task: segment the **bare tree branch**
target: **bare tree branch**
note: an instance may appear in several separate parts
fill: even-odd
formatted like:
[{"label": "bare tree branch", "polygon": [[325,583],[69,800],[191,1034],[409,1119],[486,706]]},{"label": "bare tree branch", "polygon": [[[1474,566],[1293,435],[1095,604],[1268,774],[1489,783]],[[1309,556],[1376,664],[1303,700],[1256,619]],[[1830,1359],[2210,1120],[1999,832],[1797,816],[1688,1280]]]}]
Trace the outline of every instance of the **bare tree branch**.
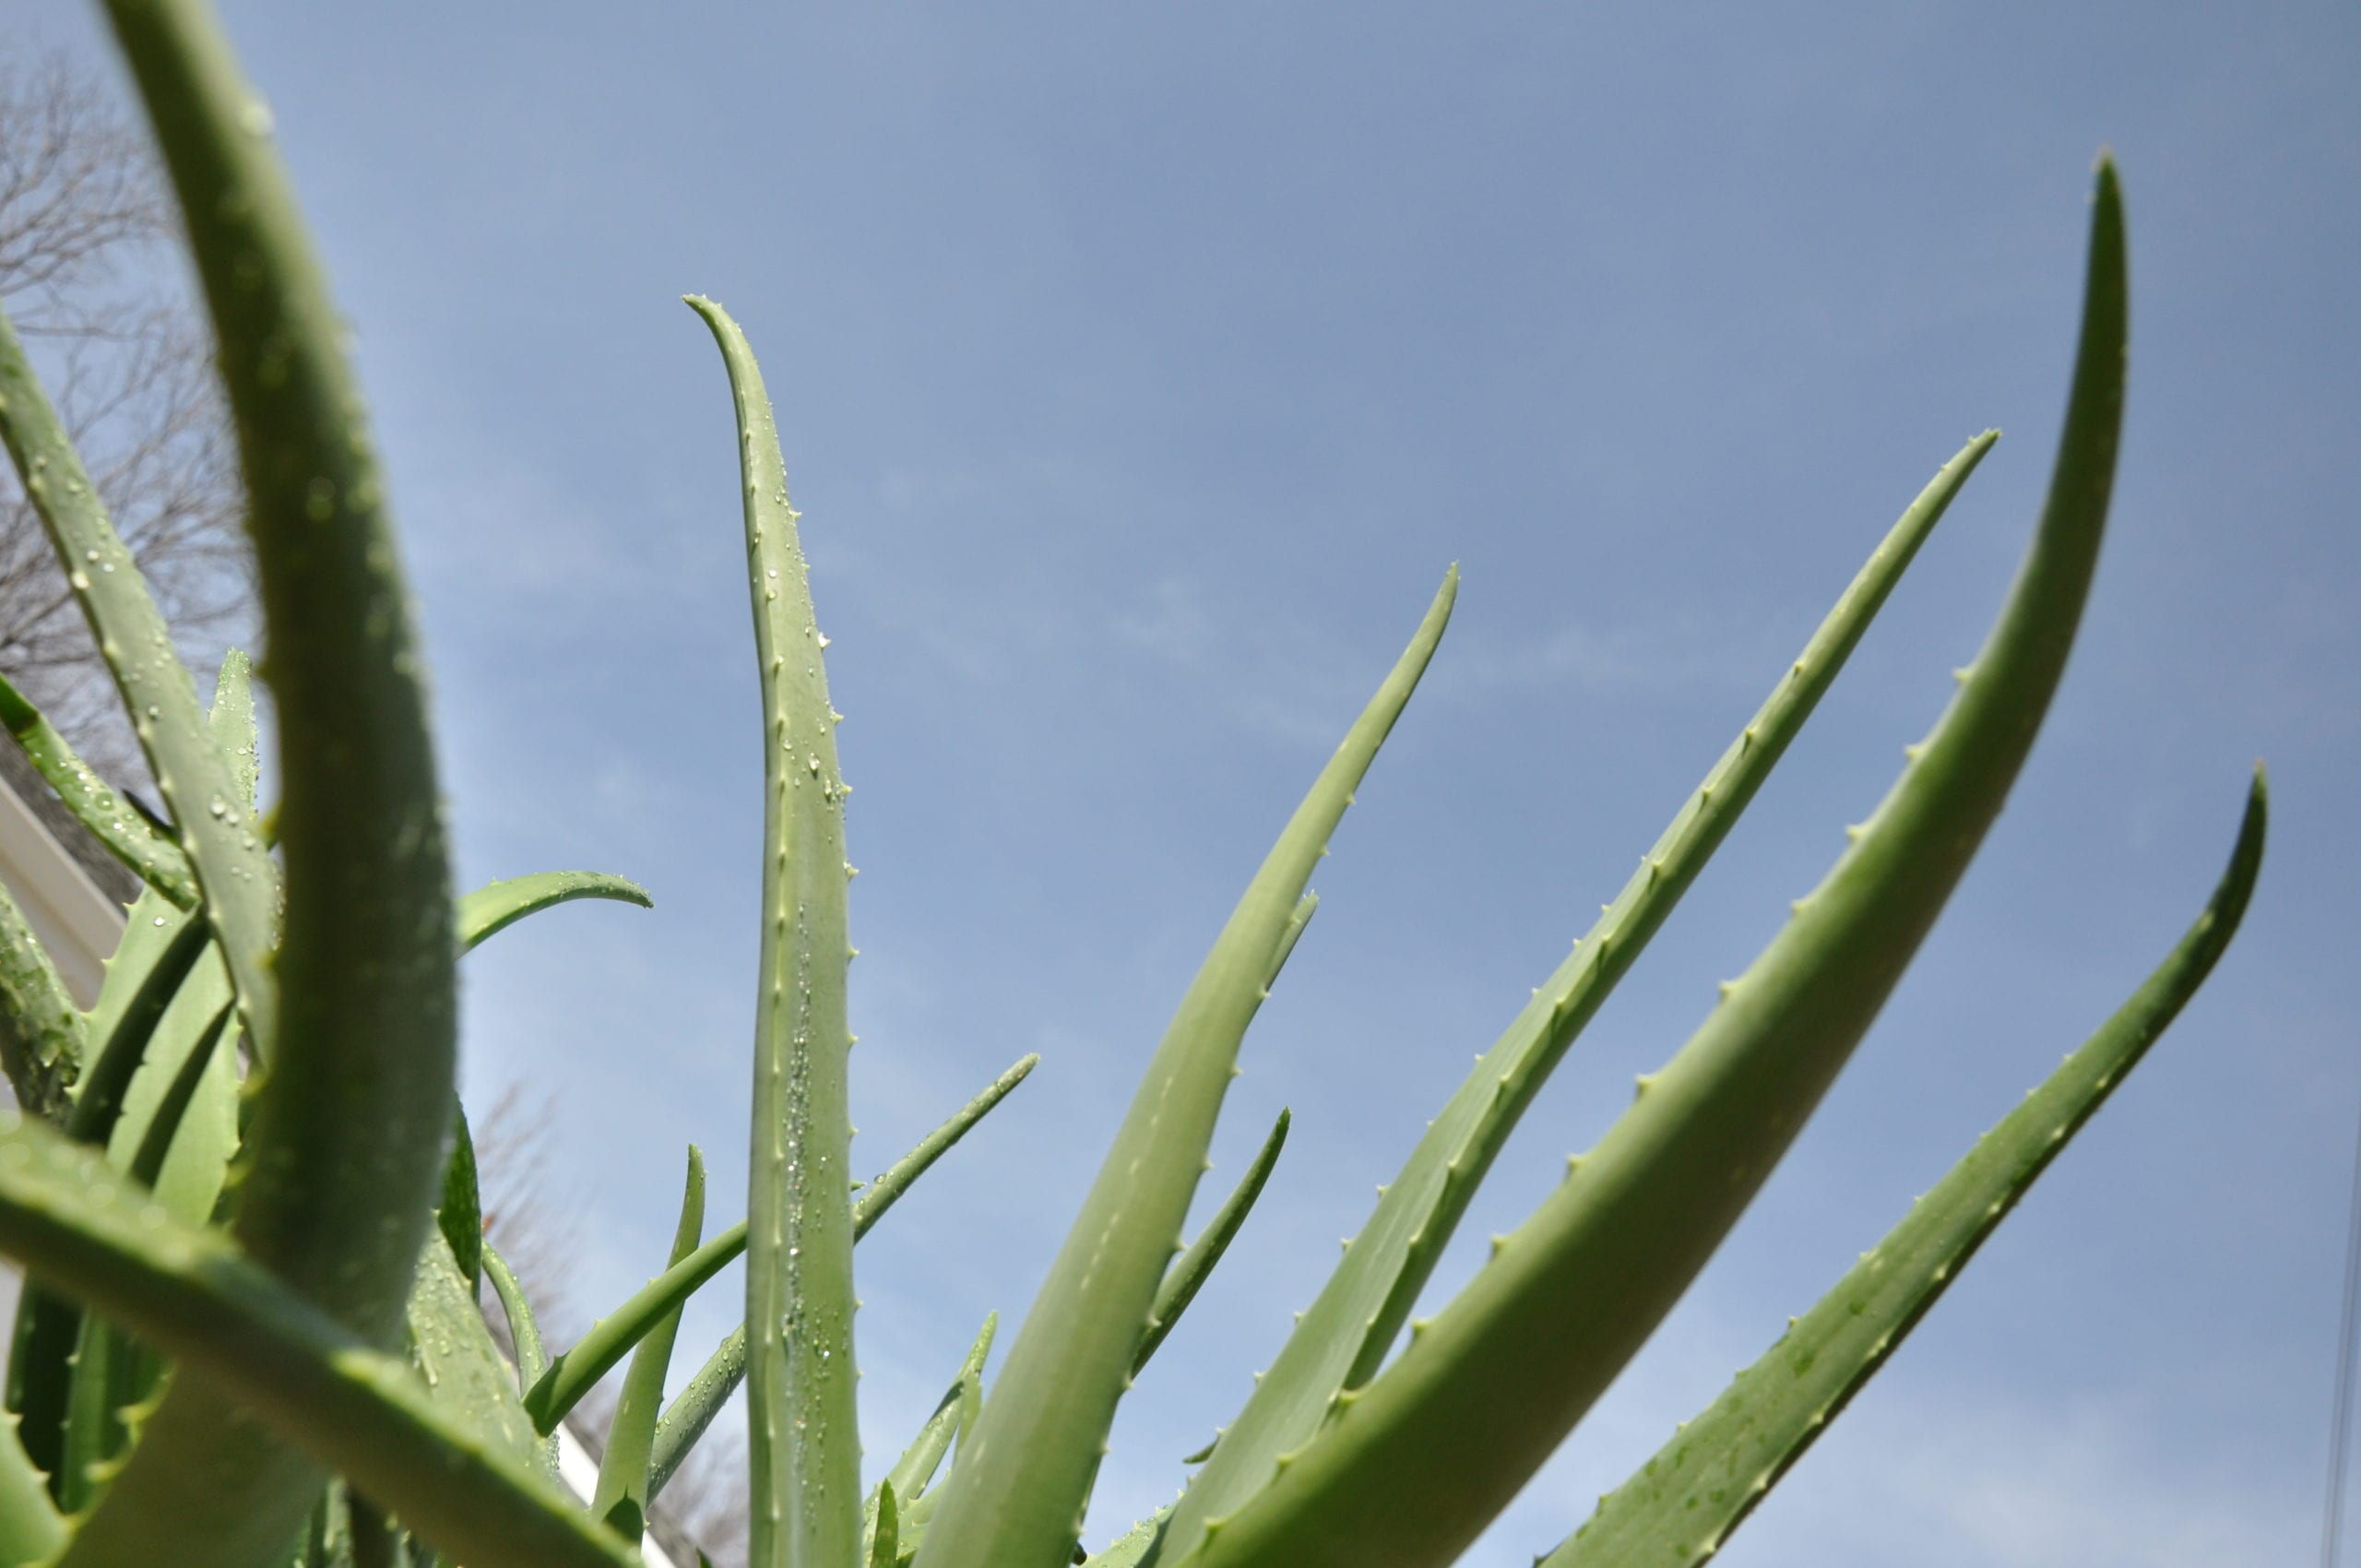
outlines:
[{"label": "bare tree branch", "polygon": [[[175,231],[145,136],[102,86],[58,57],[26,62],[0,56],[0,302],[30,343],[68,432],[193,666],[208,668],[245,617],[251,581],[235,449],[212,370],[212,346],[203,322],[183,295],[169,243]],[[12,473],[0,477],[0,670],[43,709],[86,757],[122,783],[144,783],[145,768],[105,670],[30,505]]]}]

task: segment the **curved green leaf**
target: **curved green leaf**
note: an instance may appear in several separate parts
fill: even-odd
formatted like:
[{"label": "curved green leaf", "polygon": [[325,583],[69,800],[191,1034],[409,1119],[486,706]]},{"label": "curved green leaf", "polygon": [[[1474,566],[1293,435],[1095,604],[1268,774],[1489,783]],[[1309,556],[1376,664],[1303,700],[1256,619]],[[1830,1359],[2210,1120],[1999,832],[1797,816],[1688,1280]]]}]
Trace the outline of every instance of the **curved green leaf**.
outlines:
[{"label": "curved green leaf", "polygon": [[1175,1512],[1169,1544],[1194,1540],[1207,1518],[1233,1511],[1275,1474],[1279,1455],[1297,1449],[1317,1431],[1337,1392],[1367,1383],[1393,1344],[1484,1174],[1550,1073],[1717,849],[1833,683],[1917,552],[1998,437],[1988,431],[1971,441],[1934,477],[1892,527],[1753,717],[1676,814],[1622,890],[1475,1066],[1431,1123],[1239,1414]]},{"label": "curved green leaf", "polygon": [[[657,1496],[742,1380],[746,1360],[743,1324],[731,1330],[665,1411],[658,1424],[652,1455],[650,1498]],[[855,1241],[865,1235],[915,1180],[1028,1075],[1039,1060],[1037,1054],[1027,1054],[930,1134],[885,1172],[872,1181],[852,1203]],[[743,1238],[742,1223],[732,1233]]]},{"label": "curved green leaf", "polygon": [[525,1407],[540,1432],[549,1435],[586,1394],[670,1314],[675,1313],[694,1292],[747,1249],[747,1229],[742,1221],[698,1247],[599,1320],[571,1348],[554,1358],[524,1396]]},{"label": "curved green leaf", "polygon": [[431,1231],[422,1244],[420,1264],[406,1309],[411,1360],[422,1377],[430,1402],[445,1414],[449,1426],[474,1433],[480,1444],[545,1474],[540,1436],[522,1409],[515,1375],[493,1342],[480,1307],[477,1288],[469,1281],[442,1235]]},{"label": "curved green leaf", "polygon": [[2149,979],[2094,1035],[1968,1152],[1779,1342],[1599,1506],[1594,1517],[1546,1559],[1541,1568],[1614,1568],[1638,1562],[1692,1568],[1714,1555],[1744,1518],[1884,1362],[2082,1125],[2099,1109],[2206,979],[2240,923],[2260,867],[2268,814],[2266,781],[2258,767],[2235,850],[2204,911]]},{"label": "curved green leaf", "polygon": [[[219,1050],[214,1025],[234,1001],[230,974],[201,917],[175,909],[163,893],[149,888],[136,901],[87,1021],[91,1037],[104,1042],[66,1120],[68,1130],[87,1142],[106,1138],[110,1163],[138,1177],[174,1217],[197,1224],[210,1219],[237,1146],[238,1071],[232,1051]],[[24,1291],[9,1372],[9,1405],[20,1414],[18,1436],[35,1464],[60,1482],[74,1471],[63,1450],[73,1360],[84,1335],[79,1306],[34,1286]],[[253,803],[255,732],[246,665],[234,648],[223,659],[208,728],[248,810]],[[121,1389],[114,1409],[148,1396],[160,1367],[145,1349],[113,1360]],[[152,1136],[165,1138],[160,1168],[143,1164]],[[180,1092],[191,1097],[168,1113],[165,1106]],[[90,1357],[94,1364],[112,1358],[103,1346]]]},{"label": "curved green leaf", "polygon": [[1133,1375],[1144,1369],[1225,1253],[1263,1189],[1285,1143],[1290,1123],[1290,1112],[1283,1108],[1269,1135],[1241,1179],[1201,1232],[1167,1272],[1150,1313],[1150,1325],[1133,1360]]},{"label": "curved green leaf", "polygon": [[919,1553],[921,1568],[991,1568],[1061,1562],[1071,1552],[1110,1425],[1193,1193],[1240,1043],[1287,944],[1310,873],[1440,640],[1457,588],[1456,567],[1448,573],[1418,633],[1294,814],[1232,914],[1181,1002],[1050,1273],[1026,1318]]},{"label": "curved green leaf", "polygon": [[[649,1462],[655,1425],[660,1414],[664,1383],[682,1313],[677,1307],[664,1316],[637,1344],[607,1438],[590,1512],[635,1544],[642,1538],[649,1496]],[[705,1202],[705,1170],[701,1150],[691,1145],[683,1196],[669,1263],[678,1265],[694,1253],[701,1238]]]},{"label": "curved green leaf", "polygon": [[234,774],[210,739],[192,679],[172,650],[170,631],[32,369],[12,323],[0,310],[0,433],[117,688],[181,840],[179,850],[205,897],[205,911],[230,958],[252,1028],[258,1038],[269,1039],[277,989],[267,961],[276,932],[276,874],[247,812],[240,810]]},{"label": "curved green leaf", "polygon": [[71,1106],[73,1087],[82,1073],[89,1048],[86,1025],[65,981],[6,888],[0,885],[0,1064],[19,1104],[45,1118],[62,1121]]},{"label": "curved green leaf", "polygon": [[562,903],[588,898],[612,900],[652,909],[652,899],[643,887],[623,877],[604,873],[571,871],[533,873],[511,879],[496,880],[466,895],[460,901],[457,920],[461,952],[470,951],[489,937],[533,913]]},{"label": "curved green leaf", "polygon": [[1667,1067],[1643,1084],[1642,1097],[1455,1300],[1370,1384],[1338,1395],[1324,1426],[1231,1515],[1208,1514],[1198,1537],[1183,1537],[1178,1515],[1158,1561],[1201,1568],[1447,1563],[1510,1500],[1669,1309],[1743,1209],[1874,1017],[2002,804],[2064,667],[2103,534],[2120,419],[2127,309],[2121,215],[2113,169],[2100,168],[2082,338],[2057,468],[2041,525],[2006,609],[1940,721],[1844,856]]},{"label": "curved green leaf", "polygon": [[185,856],[120,794],[88,766],[42,713],[4,677],[0,677],[0,719],[30,762],[74,816],[113,856],[184,910],[194,907],[198,893]]},{"label": "curved green leaf", "polygon": [[199,1375],[243,1410],[380,1501],[426,1538],[475,1568],[637,1568],[639,1560],[540,1478],[530,1466],[436,1408],[415,1372],[400,1358],[380,1351],[280,1283],[219,1232],[176,1220],[89,1150],[35,1121],[0,1112],[0,1248],[40,1277],[182,1360],[181,1382]]},{"label": "curved green leaf", "polygon": [[[277,814],[285,873],[285,940],[270,958],[278,898],[260,826],[235,805],[236,784],[197,724],[186,680],[124,683],[192,861],[264,1070],[249,1133],[252,1160],[238,1189],[235,1234],[253,1260],[372,1345],[395,1344],[443,1167],[455,1071],[455,914],[420,653],[340,317],[328,298],[257,99],[243,80],[215,20],[199,0],[111,0],[107,12],[157,134],[213,323],[222,380],[236,427],[259,576],[284,782]],[[168,1555],[184,1568],[242,1568],[297,1538],[325,1477],[316,1464],[239,1419],[218,1388],[184,1367],[118,1479],[65,1553],[65,1568],[144,1568]],[[117,668],[154,665],[163,629],[151,624],[101,632],[136,653]]]},{"label": "curved green leaf", "polygon": [[854,1397],[852,1248],[845,991],[849,956],[842,782],[818,630],[771,406],[745,336],[717,303],[694,296],[686,302],[707,324],[727,364],[738,429],[750,584],[762,702],[765,789],[760,967],[747,1211],[751,1233],[746,1280],[749,1338],[750,1562],[753,1568],[842,1568],[858,1551],[860,1530],[858,1429]]},{"label": "curved green leaf", "polygon": [[872,1179],[854,1200],[856,1239],[866,1232],[922,1174],[1032,1073],[1040,1061],[1038,1053],[1027,1053],[883,1172]]}]

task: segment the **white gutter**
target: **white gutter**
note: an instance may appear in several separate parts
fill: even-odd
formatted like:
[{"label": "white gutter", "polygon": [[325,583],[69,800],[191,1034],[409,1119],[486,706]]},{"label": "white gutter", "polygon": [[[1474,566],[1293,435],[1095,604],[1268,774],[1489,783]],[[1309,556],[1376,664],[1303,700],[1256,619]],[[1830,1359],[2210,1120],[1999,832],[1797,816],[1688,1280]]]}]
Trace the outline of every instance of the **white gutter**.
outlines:
[{"label": "white gutter", "polygon": [[126,917],[125,909],[110,899],[19,797],[5,777],[0,777],[0,876],[78,1004],[86,1009],[94,1004],[103,975],[103,963],[118,944]]},{"label": "white gutter", "polygon": [[[8,778],[0,775],[0,877],[79,1004],[87,1010],[97,999],[106,958],[117,948],[127,912],[105,895],[16,792]],[[561,1424],[558,1433],[560,1479],[586,1504],[595,1494],[599,1467],[569,1428]],[[647,1568],[682,1568],[650,1535],[644,1539],[641,1550]]]}]

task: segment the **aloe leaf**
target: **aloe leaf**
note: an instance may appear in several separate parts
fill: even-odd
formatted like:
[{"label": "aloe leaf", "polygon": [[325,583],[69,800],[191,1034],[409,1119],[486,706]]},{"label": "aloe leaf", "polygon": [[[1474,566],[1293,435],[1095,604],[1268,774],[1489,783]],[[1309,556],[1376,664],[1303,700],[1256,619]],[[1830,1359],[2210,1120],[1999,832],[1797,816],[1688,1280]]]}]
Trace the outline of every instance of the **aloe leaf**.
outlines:
[{"label": "aloe leaf", "polygon": [[206,913],[229,956],[253,1033],[269,1039],[277,990],[267,961],[276,931],[276,877],[247,813],[238,810],[231,769],[211,742],[192,679],[172,650],[170,632],[42,387],[6,313],[0,311],[0,434],[117,687],[181,841],[179,849],[203,894]]},{"label": "aloe leaf", "polygon": [[[442,1170],[455,1073],[454,905],[417,641],[340,317],[329,301],[257,99],[243,80],[212,15],[198,0],[112,0],[107,12],[157,134],[212,319],[225,391],[236,426],[259,576],[284,780],[277,815],[285,871],[285,941],[268,960],[276,913],[271,859],[196,717],[185,678],[124,680],[227,958],[263,1071],[233,1225],[251,1258],[373,1346],[395,1344]],[[217,1384],[184,1367],[118,1479],[61,1561],[68,1568],[152,1563],[169,1552],[184,1568],[241,1568],[296,1538],[325,1478],[317,1464],[236,1418]],[[98,629],[130,652],[118,670],[156,666],[161,629],[140,594],[146,626]]]},{"label": "aloe leaf", "polygon": [[960,1429],[970,1390],[979,1385],[981,1371],[997,1330],[997,1313],[989,1313],[965,1357],[960,1370],[920,1430],[883,1479],[900,1498],[912,1502],[926,1491]]},{"label": "aloe leaf", "polygon": [[[534,1318],[534,1304],[524,1296],[524,1284],[487,1237],[484,1243],[484,1277],[491,1282],[491,1293],[501,1301],[501,1315],[507,1320],[507,1339],[517,1350],[517,1393],[520,1396],[550,1370],[550,1353],[540,1342],[540,1320]],[[540,1468],[552,1477],[557,1475],[557,1437],[554,1433],[540,1443]]]},{"label": "aloe leaf", "polygon": [[1311,870],[1441,638],[1458,584],[1455,566],[1446,576],[1415,637],[1292,817],[1231,916],[1181,1002],[1076,1221],[1018,1336],[919,1553],[922,1568],[990,1568],[1062,1562],[1078,1539],[1083,1509],[1161,1281],[1178,1241],[1244,1032],[1265,995]]},{"label": "aloe leaf", "polygon": [[746,1338],[742,1324],[730,1332],[665,1409],[658,1424],[651,1451],[649,1501],[655,1501],[742,1382],[746,1361]]},{"label": "aloe leaf", "polygon": [[871,1568],[895,1568],[900,1558],[899,1510],[896,1504],[895,1489],[890,1480],[880,1483],[862,1560]]},{"label": "aloe leaf", "polygon": [[929,1488],[955,1438],[964,1439],[980,1402],[981,1372],[997,1327],[997,1313],[988,1315],[956,1377],[914,1439],[872,1494],[863,1513],[866,1538],[874,1543],[884,1495],[889,1491],[896,1500],[896,1546],[899,1561],[908,1562],[921,1546],[940,1491]]},{"label": "aloe leaf", "polygon": [[72,1087],[80,1075],[89,1047],[85,1024],[63,979],[6,888],[0,886],[0,1071],[5,1071],[18,1103],[35,1114],[62,1121],[70,1107]]},{"label": "aloe leaf", "polygon": [[[210,1218],[237,1145],[238,1072],[231,1052],[215,1049],[211,1022],[233,1003],[232,984],[217,945],[205,947],[208,929],[200,918],[176,909],[162,893],[149,888],[132,906],[123,937],[106,965],[100,998],[86,1018],[92,1038],[106,1042],[67,1122],[87,1142],[108,1134],[110,1163],[127,1170],[140,1170],[140,1153],[161,1120],[176,1121],[163,1163],[143,1178],[170,1213],[195,1223]],[[20,1414],[18,1436],[37,1465],[56,1479],[67,1474],[63,1451],[71,1362],[82,1335],[79,1306],[32,1285],[23,1292],[9,1372],[9,1406]],[[252,809],[255,731],[245,660],[233,649],[224,658],[208,725],[217,747],[229,761],[240,798]],[[166,1119],[164,1106],[200,1051],[207,1062],[188,1103]],[[126,1372],[126,1384],[145,1393],[155,1371],[152,1358],[142,1351],[136,1375]],[[126,1087],[108,1083],[136,1064]]]},{"label": "aloe leaf", "polygon": [[198,892],[185,856],[166,836],[157,830],[116,791],[87,766],[34,705],[4,678],[0,676],[0,718],[30,761],[79,823],[115,858],[181,909],[194,908]]},{"label": "aloe leaf", "polygon": [[1277,942],[1265,982],[1266,988],[1275,983],[1316,911],[1319,902],[1317,892],[1307,890],[1299,900]]},{"label": "aloe leaf", "polygon": [[[0,1248],[41,1277],[181,1360],[180,1383],[198,1375],[236,1401],[243,1421],[257,1421],[283,1435],[471,1568],[637,1568],[638,1559],[519,1459],[438,1409],[406,1360],[380,1350],[279,1280],[219,1232],[174,1219],[91,1151],[35,1121],[0,1113]],[[274,1557],[304,1528],[303,1519],[245,1562]],[[186,1561],[180,1549],[170,1548],[148,1562]],[[110,1512],[125,1481],[118,1479],[100,1512]]]},{"label": "aloe leaf", "polygon": [[[176,1113],[179,1126],[163,1164],[148,1180],[159,1199],[177,1217],[200,1222],[212,1217],[237,1147],[239,1078],[234,1052],[206,1042],[215,1016],[234,1000],[233,983],[217,944],[200,956],[151,1034],[139,1069],[126,1091],[110,1146],[111,1162],[131,1169],[189,1062],[201,1055],[208,1063],[189,1103]],[[172,950],[189,916],[170,909],[162,895],[150,891],[136,902],[90,1019],[95,1034],[108,1031],[145,988],[143,971]],[[233,647],[224,655],[208,722],[212,738],[228,763],[237,799],[250,814],[255,807],[257,778],[257,731],[245,656]]]},{"label": "aloe leaf", "polygon": [[[85,1411],[103,1408],[103,1386],[92,1381],[75,1392],[77,1360],[102,1367],[108,1355],[102,1343],[95,1343],[77,1305],[35,1285],[26,1289],[14,1354],[12,1383],[19,1417],[18,1436],[36,1466],[51,1474],[60,1506],[77,1511],[87,1501],[82,1470],[99,1450],[89,1418],[84,1417],[79,1452],[68,1452],[77,1396]],[[116,1133],[128,1090],[168,1009],[210,944],[211,932],[203,920],[179,916],[163,944],[119,1010],[107,1009],[108,997],[101,994],[101,1007],[115,1014],[65,1120],[65,1134],[78,1142],[105,1147]]]},{"label": "aloe leaf", "polygon": [[749,1360],[750,1562],[753,1568],[840,1568],[857,1553],[860,1530],[858,1436],[854,1397],[852,1248],[845,992],[849,957],[842,782],[817,625],[773,414],[753,351],[733,319],[709,299],[685,301],[707,324],[727,364],[739,435],[749,578],[761,693],[765,779],[761,940],[747,1210],[751,1234],[746,1278]]},{"label": "aloe leaf", "polygon": [[697,1289],[746,1250],[747,1231],[742,1222],[702,1244],[595,1324],[574,1347],[555,1357],[525,1394],[525,1406],[540,1433],[551,1434],[584,1395]]},{"label": "aloe leaf", "polygon": [[1846,852],[1679,1052],[1529,1220],[1497,1244],[1490,1262],[1378,1378],[1337,1396],[1326,1424],[1257,1492],[1193,1538],[1169,1534],[1159,1562],[1217,1568],[1248,1563],[1448,1562],[1497,1515],[1667,1313],[1746,1206],[1874,1017],[2002,804],[2064,666],[2103,534],[2121,408],[2127,307],[2121,211],[2112,167],[2099,172],[2082,336],[2056,470],[2041,523],[2006,608],[1940,720]]},{"label": "aloe leaf", "polygon": [[479,1172],[470,1131],[463,1108],[455,1105],[453,1144],[445,1167],[441,1201],[436,1209],[437,1227],[471,1293],[481,1291],[484,1246]]},{"label": "aloe leaf", "polygon": [[[635,1348],[602,1455],[591,1512],[635,1545],[642,1538],[649,1496],[649,1462],[655,1426],[660,1413],[665,1379],[682,1313],[677,1306],[661,1319]],[[675,1265],[694,1253],[701,1238],[705,1202],[705,1170],[701,1150],[691,1145],[683,1196],[670,1260]]]},{"label": "aloe leaf", "polygon": [[547,1369],[549,1360],[533,1310],[513,1270],[487,1239],[481,1246],[481,1265],[502,1307],[516,1349],[520,1385],[528,1388]]},{"label": "aloe leaf", "polygon": [[1998,437],[1988,431],[1971,441],[1941,469],[1893,524],[1755,714],[1680,807],[1621,891],[1474,1067],[1428,1128],[1244,1406],[1175,1513],[1171,1545],[1195,1539],[1206,1518],[1231,1512],[1274,1474],[1278,1455],[1297,1449],[1317,1431],[1337,1392],[1367,1383],[1390,1348],[1484,1174],[1550,1073],[1721,844],[1834,680],[1927,538]]},{"label": "aloe leaf", "polygon": [[1133,1568],[1146,1561],[1160,1540],[1174,1509],[1170,1505],[1141,1521],[1101,1551],[1086,1558],[1087,1568]]},{"label": "aloe leaf", "polygon": [[1133,1360],[1133,1375],[1144,1369],[1225,1253],[1263,1189],[1285,1143],[1290,1123],[1289,1111],[1283,1109],[1268,1136],[1242,1178],[1201,1232],[1167,1272],[1151,1309],[1150,1325]]},{"label": "aloe leaf", "polygon": [[1546,1559],[1541,1568],[1604,1568],[1636,1562],[1693,1568],[1717,1552],[1745,1517],[1892,1354],[2070,1139],[2108,1098],[2200,987],[2238,928],[2260,867],[2268,813],[2267,782],[2258,767],[2230,862],[2203,912],[2137,992],[2037,1088],[1997,1124],[1769,1351],[1600,1505],[1596,1515]]},{"label": "aloe leaf", "polygon": [[19,1444],[9,1439],[4,1424],[0,1424],[0,1568],[25,1568],[50,1561],[65,1541],[65,1527],[54,1507],[47,1479],[33,1465]]},{"label": "aloe leaf", "polygon": [[478,1443],[530,1468],[543,1467],[540,1436],[523,1411],[514,1375],[492,1339],[478,1302],[480,1298],[440,1234],[426,1236],[406,1310],[412,1360],[423,1380],[430,1402],[444,1413],[449,1425],[476,1433]]},{"label": "aloe leaf", "polygon": [[[166,1365],[160,1358],[103,1320],[88,1317],[77,1304],[58,1299],[59,1325],[78,1324],[79,1344],[74,1352],[61,1462],[56,1476],[61,1503],[69,1514],[86,1509],[106,1466],[127,1446],[129,1412],[153,1396]],[[136,1185],[153,1190],[188,1111],[216,1076],[218,1046],[232,1023],[234,1005],[225,1001],[214,1015],[160,1099],[125,1172]],[[159,1194],[157,1200],[178,1218],[184,1217]],[[109,1163],[122,1165],[119,1157],[111,1154]],[[42,1353],[35,1341],[30,1354]],[[26,1431],[35,1412],[28,1410]]]},{"label": "aloe leaf", "polygon": [[555,905],[585,898],[608,899],[652,909],[652,899],[643,887],[621,876],[589,872],[552,872],[495,881],[468,894],[459,903],[457,921],[461,952],[469,951],[493,934],[529,915]]},{"label": "aloe leaf", "polygon": [[[743,1324],[731,1330],[666,1409],[658,1424],[651,1462],[650,1500],[659,1492],[742,1380],[747,1359]],[[888,1170],[868,1183],[852,1204],[854,1238],[857,1241],[886,1213],[908,1186],[1031,1073],[1040,1059],[1029,1053],[931,1133]],[[735,1233],[743,1244],[743,1224],[716,1240]]]},{"label": "aloe leaf", "polygon": [[[750,1227],[743,1220],[715,1235],[596,1324],[576,1345],[554,1360],[528,1392],[525,1402],[540,1431],[547,1432],[664,1317],[749,1247]],[[919,1173],[1021,1078],[1030,1063],[1023,1062],[864,1191],[851,1209],[855,1237],[865,1232]],[[713,1397],[723,1400],[743,1372],[744,1343],[742,1327],[718,1352],[707,1367],[727,1382]],[[656,1452],[661,1456],[670,1448],[663,1437],[671,1411],[659,1423]],[[681,1397],[685,1401],[701,1384],[694,1381]],[[668,1477],[672,1467],[659,1463],[658,1467]],[[710,1422],[710,1409],[695,1431]]]},{"label": "aloe leaf", "polygon": [[1038,1053],[1027,1053],[1002,1074],[998,1078],[937,1127],[889,1168],[871,1180],[854,1200],[854,1234],[857,1239],[874,1224],[925,1171],[1034,1071],[1039,1061]]},{"label": "aloe leaf", "polygon": [[114,1358],[126,1348],[103,1320],[80,1313],[76,1321],[78,1337],[73,1359],[74,1376],[69,1386],[60,1462],[53,1485],[59,1510],[70,1518],[88,1510],[97,1490],[96,1467],[117,1454],[126,1435],[111,1396],[115,1382]]},{"label": "aloe leaf", "polygon": [[215,1061],[217,1050],[233,1017],[232,1006],[226,1003],[214,1016],[166,1089],[126,1170],[134,1182],[152,1190],[191,1104],[195,1101]]},{"label": "aloe leaf", "polygon": [[75,1104],[65,1123],[67,1134],[81,1142],[104,1145],[112,1139],[134,1077],[148,1058],[149,1047],[165,1015],[212,942],[212,932],[203,921],[191,917],[181,921],[92,1054],[89,1070],[77,1087]]}]

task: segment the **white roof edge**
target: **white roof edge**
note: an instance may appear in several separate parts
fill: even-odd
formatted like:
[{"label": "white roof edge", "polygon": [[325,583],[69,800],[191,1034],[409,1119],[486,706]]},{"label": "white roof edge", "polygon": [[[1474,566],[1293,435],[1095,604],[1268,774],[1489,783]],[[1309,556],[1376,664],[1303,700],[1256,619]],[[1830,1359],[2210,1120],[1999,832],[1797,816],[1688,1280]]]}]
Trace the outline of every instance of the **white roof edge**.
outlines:
[{"label": "white roof edge", "polygon": [[5,777],[0,777],[0,875],[80,1006],[88,1007],[95,1002],[104,972],[104,962],[117,944],[127,913],[104,893],[26,803]]}]

